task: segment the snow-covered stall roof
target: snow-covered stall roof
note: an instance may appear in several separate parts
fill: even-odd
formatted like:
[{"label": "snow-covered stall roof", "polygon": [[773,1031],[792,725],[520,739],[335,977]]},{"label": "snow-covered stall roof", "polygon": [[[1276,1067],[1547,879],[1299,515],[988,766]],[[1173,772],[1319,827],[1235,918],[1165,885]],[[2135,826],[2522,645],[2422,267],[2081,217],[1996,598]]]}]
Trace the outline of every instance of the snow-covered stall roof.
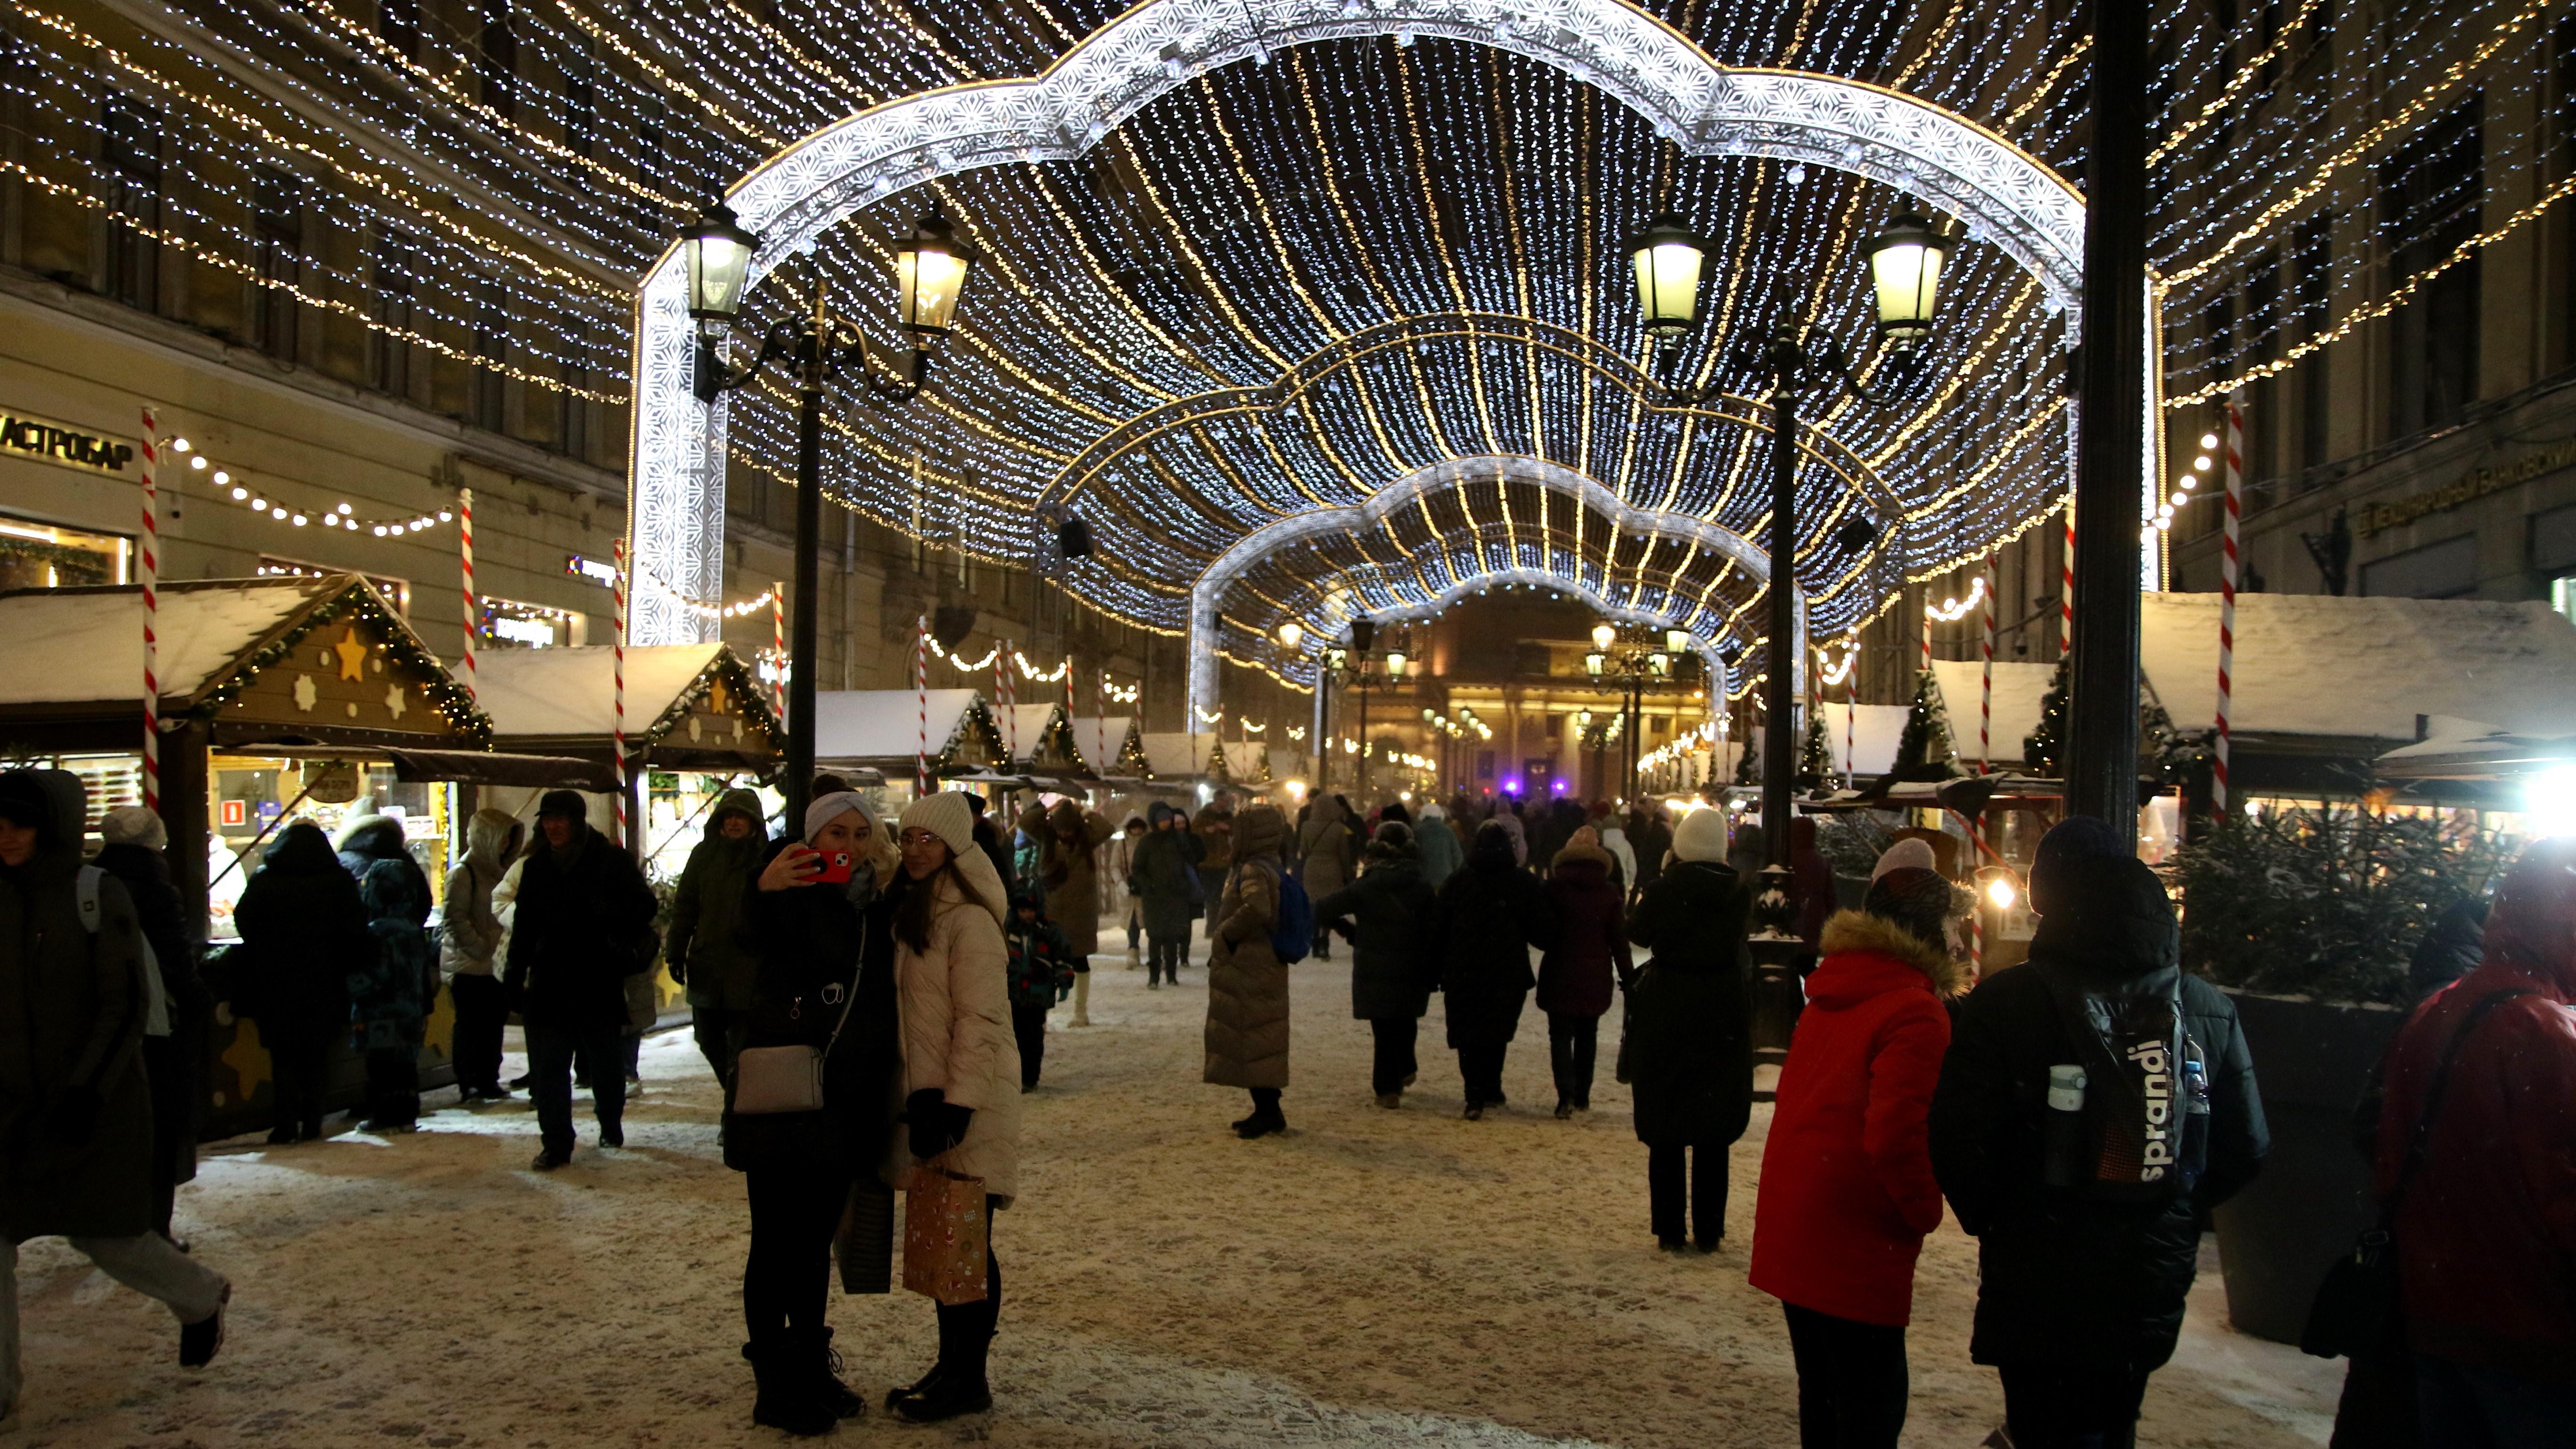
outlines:
[{"label": "snow-covered stall roof", "polygon": [[[2539,736],[2563,733],[2576,714],[2576,626],[2543,603],[2249,594],[2236,600],[2231,725],[2234,734],[2414,740],[2417,714],[2469,715],[2512,734]],[[2141,664],[2157,698],[2180,729],[2208,728],[2215,716],[2219,595],[2152,593],[2143,596]]]},{"label": "snow-covered stall roof", "polygon": [[2576,734],[2533,736],[2515,734],[2482,722],[2434,713],[2427,721],[2426,739],[2387,751],[2376,758],[2381,775],[2396,778],[2486,778],[2521,774],[2576,763]]},{"label": "snow-covered stall roof", "polygon": [[[923,743],[923,697],[913,690],[872,690],[817,692],[815,755],[818,762],[868,763],[911,760]],[[927,749],[934,757],[970,718],[985,713],[980,693],[968,687],[927,691]]]},{"label": "snow-covered stall roof", "polygon": [[1074,740],[1096,772],[1104,776],[1124,776],[1134,772],[1117,768],[1124,744],[1130,735],[1137,732],[1137,722],[1134,716],[1087,717],[1075,716],[1070,722]]},{"label": "snow-covered stall roof", "polygon": [[1884,774],[1893,768],[1896,751],[1910,706],[1859,704],[1856,730],[1847,743],[1847,718],[1852,706],[1827,700],[1820,711],[1830,741],[1831,755],[1838,772],[1849,773],[1856,754],[1859,774],[1866,776]]},{"label": "snow-covered stall roof", "polygon": [[[1014,767],[1037,767],[1061,772],[1096,767],[1080,737],[1070,733],[1070,718],[1060,702],[1024,703],[992,711]],[[1071,756],[1063,760],[1042,757],[1048,730],[1060,721],[1068,727],[1066,738],[1073,745]]]},{"label": "snow-covered stall roof", "polygon": [[1203,774],[1215,736],[1207,733],[1151,732],[1142,735],[1142,743],[1149,764],[1156,776],[1166,778],[1196,778]]},{"label": "snow-covered stall roof", "polygon": [[[607,737],[615,726],[615,649],[610,645],[488,651],[477,656],[477,695],[501,739]],[[714,669],[728,679],[729,699],[758,720],[771,719],[769,702],[750,674],[723,643],[628,647],[625,658],[626,726],[630,741],[648,741],[680,716],[701,679]]]},{"label": "snow-covered stall roof", "polygon": [[[2056,671],[2053,664],[1997,661],[1993,667],[1991,759],[2018,763],[2022,758],[2025,739],[2039,727],[2043,700]],[[1976,759],[1982,660],[1935,660],[1933,667],[1960,760],[1967,763]]]}]

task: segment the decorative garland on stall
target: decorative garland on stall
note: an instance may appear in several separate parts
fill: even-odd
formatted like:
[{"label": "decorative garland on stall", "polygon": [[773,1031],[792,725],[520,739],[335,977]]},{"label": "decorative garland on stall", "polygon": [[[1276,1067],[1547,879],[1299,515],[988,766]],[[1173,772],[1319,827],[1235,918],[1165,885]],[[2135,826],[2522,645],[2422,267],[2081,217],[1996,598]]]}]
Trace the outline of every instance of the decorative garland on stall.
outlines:
[{"label": "decorative garland on stall", "polygon": [[448,675],[443,664],[382,601],[372,585],[359,578],[342,592],[325,599],[251,652],[227,678],[186,711],[187,717],[210,722],[266,669],[286,661],[298,645],[317,628],[336,623],[364,623],[387,635],[383,647],[389,663],[413,668],[432,676],[422,691],[426,703],[450,728],[480,744],[489,745],[493,726],[468,693]]}]

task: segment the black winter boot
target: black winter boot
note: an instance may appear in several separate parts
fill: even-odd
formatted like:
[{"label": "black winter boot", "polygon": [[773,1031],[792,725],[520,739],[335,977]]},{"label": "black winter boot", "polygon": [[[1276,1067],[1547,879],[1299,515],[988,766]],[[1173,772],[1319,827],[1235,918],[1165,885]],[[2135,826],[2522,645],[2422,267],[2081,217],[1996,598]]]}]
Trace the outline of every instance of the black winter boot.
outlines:
[{"label": "black winter boot", "polygon": [[815,1390],[818,1399],[838,1420],[862,1418],[867,1408],[866,1399],[849,1388],[839,1376],[843,1368],[840,1354],[829,1345],[834,1331],[826,1327],[820,1331],[822,1346],[816,1365]]},{"label": "black winter boot", "polygon": [[753,1342],[749,1349],[758,1387],[753,1413],[754,1423],[806,1438],[831,1432],[840,1422],[835,1411],[818,1392],[818,1380],[828,1376],[823,1339],[790,1331]]}]

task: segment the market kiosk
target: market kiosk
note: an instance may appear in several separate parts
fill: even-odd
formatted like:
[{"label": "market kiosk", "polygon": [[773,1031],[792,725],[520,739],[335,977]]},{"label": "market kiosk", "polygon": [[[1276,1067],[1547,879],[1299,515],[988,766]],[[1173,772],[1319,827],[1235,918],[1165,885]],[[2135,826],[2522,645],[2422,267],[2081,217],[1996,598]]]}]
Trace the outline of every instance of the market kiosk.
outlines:
[{"label": "market kiosk", "polygon": [[[974,689],[952,688],[930,690],[827,691],[816,694],[816,768],[844,774],[870,801],[883,819],[892,820],[917,793],[917,755],[925,757],[932,780],[938,782],[983,771],[1000,774],[1011,766],[996,715]],[[876,772],[885,783],[865,784],[863,772]]]}]

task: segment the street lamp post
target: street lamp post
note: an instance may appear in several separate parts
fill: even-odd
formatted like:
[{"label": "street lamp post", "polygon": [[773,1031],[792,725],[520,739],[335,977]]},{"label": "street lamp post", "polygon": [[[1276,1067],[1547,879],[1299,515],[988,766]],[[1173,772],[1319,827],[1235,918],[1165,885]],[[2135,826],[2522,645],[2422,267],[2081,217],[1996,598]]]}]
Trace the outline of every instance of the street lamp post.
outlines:
[{"label": "street lamp post", "polygon": [[1621,692],[1621,778],[1612,794],[1622,799],[1633,798],[1636,786],[1644,693],[1674,676],[1676,660],[1686,652],[1690,638],[1684,630],[1666,630],[1659,646],[1618,647],[1618,630],[1606,621],[1592,630],[1593,650],[1585,655],[1585,670],[1594,679],[1617,685]]},{"label": "street lamp post", "polygon": [[694,391],[710,407],[723,395],[746,386],[771,362],[785,360],[795,368],[800,402],[784,795],[786,821],[799,822],[809,798],[814,766],[819,543],[821,408],[826,385],[839,367],[855,366],[867,391],[890,402],[910,401],[924,388],[932,357],[926,345],[947,335],[974,258],[957,243],[946,219],[935,211],[924,217],[897,251],[898,320],[913,340],[908,369],[889,379],[869,370],[866,338],[853,324],[832,315],[821,271],[817,266],[810,309],[797,321],[781,321],[767,330],[756,356],[738,367],[725,362],[720,341],[741,310],[749,265],[760,239],[739,227],[730,208],[715,202],[681,235],[690,285],[690,314],[700,323]]}]

